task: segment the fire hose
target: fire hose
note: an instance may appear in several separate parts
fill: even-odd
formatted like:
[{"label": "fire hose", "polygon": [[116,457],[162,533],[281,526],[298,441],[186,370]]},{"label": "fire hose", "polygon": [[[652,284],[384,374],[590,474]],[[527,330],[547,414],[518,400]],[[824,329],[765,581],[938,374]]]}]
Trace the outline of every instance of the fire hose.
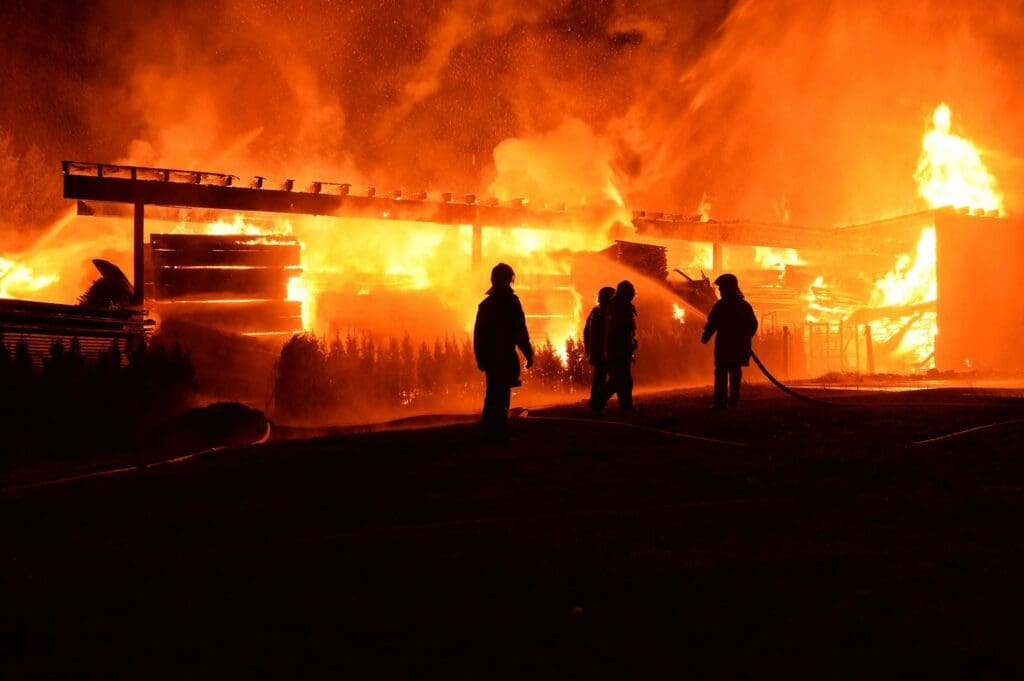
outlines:
[{"label": "fire hose", "polygon": [[[844,406],[839,403],[828,401],[802,394],[789,387],[776,378],[765,366],[755,352],[751,351],[751,357],[761,372],[772,384],[785,393],[797,399],[825,406]],[[673,292],[677,298],[698,315],[706,321],[707,319],[707,313],[702,310],[689,300],[674,291]],[[678,269],[674,270],[682,275],[688,280],[692,282],[694,280]]]},{"label": "fire hose", "polygon": [[774,376],[765,366],[757,355],[751,350],[751,357],[764,376],[775,386],[785,393],[795,398],[817,404],[828,406],[844,406],[836,402],[828,401],[802,394],[785,385]]}]

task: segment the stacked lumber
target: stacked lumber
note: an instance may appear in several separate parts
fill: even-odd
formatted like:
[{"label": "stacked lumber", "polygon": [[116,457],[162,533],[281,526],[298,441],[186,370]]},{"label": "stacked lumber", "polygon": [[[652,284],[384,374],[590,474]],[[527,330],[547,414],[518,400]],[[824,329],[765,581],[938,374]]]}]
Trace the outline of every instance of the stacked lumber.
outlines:
[{"label": "stacked lumber", "polygon": [[154,322],[146,318],[146,311],[134,309],[91,309],[78,306],[11,299],[2,299],[0,303],[0,342],[13,354],[18,343],[24,343],[27,347],[34,364],[39,368],[55,342],[61,343],[67,350],[73,338],[78,342],[83,357],[94,358],[115,344],[124,352],[130,340],[144,338]]},{"label": "stacked lumber", "polygon": [[150,240],[150,252],[153,310],[163,319],[174,318],[235,333],[287,335],[302,330],[301,302],[286,300],[289,279],[301,275],[301,246],[295,237],[279,235],[214,235],[152,234]]},{"label": "stacked lumber", "polygon": [[657,280],[665,280],[668,276],[667,248],[662,246],[617,240],[615,244],[602,252],[622,264]]}]

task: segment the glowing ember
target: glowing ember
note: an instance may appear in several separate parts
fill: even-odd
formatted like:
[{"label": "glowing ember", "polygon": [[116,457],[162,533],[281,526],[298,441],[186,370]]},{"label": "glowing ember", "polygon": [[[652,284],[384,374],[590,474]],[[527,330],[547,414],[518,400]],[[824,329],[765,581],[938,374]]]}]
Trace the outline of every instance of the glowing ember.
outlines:
[{"label": "glowing ember", "polygon": [[932,126],[923,136],[922,151],[914,177],[918,185],[918,193],[934,208],[949,206],[992,211],[1003,214],[1003,195],[998,191],[996,181],[981,160],[979,152],[971,141],[950,132],[952,115],[949,107],[942,102],[935,110],[932,117]]}]

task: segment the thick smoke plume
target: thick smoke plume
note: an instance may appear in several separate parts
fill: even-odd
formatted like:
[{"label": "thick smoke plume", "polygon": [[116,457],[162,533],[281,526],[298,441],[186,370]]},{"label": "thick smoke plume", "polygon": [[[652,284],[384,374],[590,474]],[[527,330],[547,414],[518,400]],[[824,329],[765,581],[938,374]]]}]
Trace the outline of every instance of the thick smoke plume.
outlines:
[{"label": "thick smoke plume", "polygon": [[516,138],[542,139],[567,126],[585,126],[611,151],[608,167],[585,172],[612,174],[628,205],[655,208],[696,208],[705,193],[718,216],[833,223],[914,209],[912,171],[923,120],[938,101],[947,101],[978,143],[989,149],[994,174],[1014,182],[1021,173],[1020,83],[1024,22],[1020,1],[984,7],[970,3],[805,2],[733,3],[520,2],[356,3],[305,2],[147,3],[112,1],[4,9],[4,100],[0,112],[5,170],[21,161],[20,175],[36,185],[46,165],[45,192],[26,190],[38,207],[20,209],[11,177],[4,177],[4,204],[20,224],[61,208],[56,161],[63,157],[171,165],[315,179],[320,176],[414,188],[486,191],[500,173],[522,174],[523,168],[502,166],[502,154]]},{"label": "thick smoke plume", "polygon": [[[985,6],[974,3],[851,1],[553,2],[315,2],[310,0],[147,3],[108,0],[51,4],[9,3],[4,7],[0,115],[0,254],[13,255],[29,247],[69,206],[60,196],[60,158],[204,169],[279,178],[335,180],[389,189],[465,191],[555,203],[598,202],[732,218],[824,225],[847,224],[925,208],[912,185],[922,130],[935,104],[946,101],[1005,191],[1008,214],[1020,213],[1024,150],[1021,83],[1024,66],[1024,1]],[[101,240],[105,253],[81,253],[86,277],[88,257],[109,256],[123,236],[116,226]],[[100,225],[77,219],[50,243],[72,240]]]}]

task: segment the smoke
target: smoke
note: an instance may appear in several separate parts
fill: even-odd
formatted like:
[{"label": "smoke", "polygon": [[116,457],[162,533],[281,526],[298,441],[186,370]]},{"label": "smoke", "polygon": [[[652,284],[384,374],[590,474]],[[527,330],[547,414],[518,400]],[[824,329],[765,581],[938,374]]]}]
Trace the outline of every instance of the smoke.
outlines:
[{"label": "smoke", "polygon": [[938,101],[947,100],[971,137],[993,151],[994,172],[1018,180],[1021,170],[1019,99],[1023,22],[1020,1],[990,6],[926,2],[732,3],[510,2],[385,3],[252,2],[148,4],[109,0],[99,5],[8,9],[4,21],[14,39],[3,47],[9,81],[0,126],[26,150],[34,145],[55,162],[60,157],[200,167],[238,173],[325,174],[343,181],[371,181],[409,187],[481,191],[493,180],[495,157],[517,138],[536,139],[582,121],[614,152],[613,162],[628,204],[681,210],[699,203],[705,192],[719,216],[832,223],[915,208],[911,175],[924,117]]},{"label": "smoke", "polygon": [[985,162],[1006,192],[1008,214],[1020,213],[1024,153],[1021,82],[1024,59],[1024,0],[981,6],[974,3],[844,1],[827,3],[706,0],[695,2],[530,2],[458,0],[444,2],[336,3],[309,0],[148,3],[108,0],[95,3],[7,3],[0,16],[4,31],[0,142],[1,251],[17,250],[65,211],[57,162],[62,158],[195,168],[300,181],[331,180],[391,188],[463,191],[557,203],[620,201],[626,207],[692,213],[695,206],[712,206],[712,217],[827,225],[857,222],[924,208],[912,182],[926,117],[939,101],[949,102],[962,133],[982,148]]},{"label": "smoke", "polygon": [[[691,69],[668,69],[613,127],[637,158],[630,196],[647,206],[692,205],[705,190],[719,217],[767,219],[825,226],[853,223],[926,208],[915,196],[913,174],[928,116],[940,100],[949,102],[968,136],[987,150],[994,174],[1007,186],[1021,186],[1021,130],[1024,123],[1019,115],[1023,23],[1020,1],[991,7],[965,3],[907,2],[758,3],[746,1],[736,6]],[[1019,210],[1024,199],[1018,194],[1014,199]],[[687,200],[672,201],[680,192]]]}]

